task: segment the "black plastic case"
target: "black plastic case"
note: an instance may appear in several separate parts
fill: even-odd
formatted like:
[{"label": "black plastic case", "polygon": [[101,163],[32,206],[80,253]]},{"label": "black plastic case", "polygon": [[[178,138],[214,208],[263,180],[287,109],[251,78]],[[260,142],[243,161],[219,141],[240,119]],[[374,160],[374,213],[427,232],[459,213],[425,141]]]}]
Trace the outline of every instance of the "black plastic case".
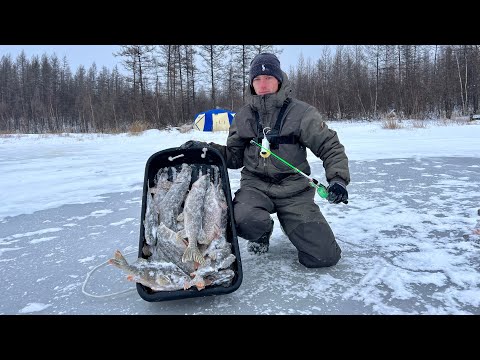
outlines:
[{"label": "black plastic case", "polygon": [[[232,248],[232,252],[235,256],[236,260],[232,265],[232,270],[236,273],[229,286],[215,285],[217,286],[208,286],[201,290],[199,290],[195,287],[185,290],[167,291],[154,291],[138,282],[136,286],[138,293],[144,300],[151,302],[215,295],[221,295],[230,293],[238,289],[241,284],[243,277],[240,253],[238,243],[234,222],[231,192],[227,169],[225,160],[219,151],[210,147],[205,151],[199,148],[191,149],[187,149],[171,148],[160,151],[150,156],[146,163],[143,188],[138,257],[145,257],[142,251],[145,242],[143,222],[145,218],[148,186],[154,187],[154,179],[159,169],[166,167],[176,167],[179,171],[183,162],[190,165],[194,164],[205,171],[214,164],[218,167],[223,189],[228,207],[226,237]],[[193,170],[191,184],[197,180],[198,172]]]}]

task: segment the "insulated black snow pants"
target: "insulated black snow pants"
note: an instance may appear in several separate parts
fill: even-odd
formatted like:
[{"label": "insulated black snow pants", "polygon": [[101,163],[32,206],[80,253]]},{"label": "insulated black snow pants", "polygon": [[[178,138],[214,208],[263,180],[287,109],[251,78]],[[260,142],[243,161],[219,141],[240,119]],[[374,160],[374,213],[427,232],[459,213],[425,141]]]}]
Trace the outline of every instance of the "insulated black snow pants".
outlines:
[{"label": "insulated black snow pants", "polygon": [[314,200],[315,188],[309,188],[305,191],[288,198],[271,198],[257,189],[250,187],[243,187],[236,191],[233,201],[237,235],[245,239],[253,241],[257,240],[265,233],[272,229],[271,214],[276,212],[282,228],[298,251],[298,259],[301,264],[309,268],[326,267],[334,265],[338,262],[341,256],[341,250],[329,225]]}]

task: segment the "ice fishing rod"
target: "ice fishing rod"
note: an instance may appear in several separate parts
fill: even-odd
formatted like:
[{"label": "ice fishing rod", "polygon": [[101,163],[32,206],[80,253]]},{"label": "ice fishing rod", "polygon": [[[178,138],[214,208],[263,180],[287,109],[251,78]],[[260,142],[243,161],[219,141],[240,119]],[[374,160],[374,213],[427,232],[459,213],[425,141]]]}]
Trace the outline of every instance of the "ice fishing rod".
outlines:
[{"label": "ice fishing rod", "polygon": [[262,149],[261,153],[262,157],[266,158],[270,155],[274,156],[277,159],[309,180],[309,184],[316,189],[317,194],[322,198],[326,199],[328,196],[328,192],[326,187],[317,180],[309,176],[280,157],[274,153],[269,149],[263,146],[256,142],[252,139],[249,143],[256,145]]}]

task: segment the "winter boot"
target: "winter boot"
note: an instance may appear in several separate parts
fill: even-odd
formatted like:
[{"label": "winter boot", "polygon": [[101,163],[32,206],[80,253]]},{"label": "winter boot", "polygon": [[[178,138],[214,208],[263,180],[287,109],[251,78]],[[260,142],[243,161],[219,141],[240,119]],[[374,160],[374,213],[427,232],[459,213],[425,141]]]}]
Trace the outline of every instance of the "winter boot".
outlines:
[{"label": "winter boot", "polygon": [[269,240],[272,234],[273,230],[273,226],[272,224],[272,229],[264,234],[256,241],[248,241],[247,247],[247,251],[250,253],[260,255],[268,252],[269,248]]}]

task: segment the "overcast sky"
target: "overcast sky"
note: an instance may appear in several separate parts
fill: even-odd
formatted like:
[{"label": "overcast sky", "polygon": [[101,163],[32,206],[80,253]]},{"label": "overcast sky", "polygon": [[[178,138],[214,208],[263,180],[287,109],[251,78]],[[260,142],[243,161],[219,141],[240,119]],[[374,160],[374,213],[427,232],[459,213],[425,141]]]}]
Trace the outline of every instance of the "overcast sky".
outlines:
[{"label": "overcast sky", "polygon": [[[120,49],[120,45],[0,45],[0,56],[10,54],[14,60],[19,53],[24,50],[28,59],[34,55],[52,54],[55,53],[61,59],[66,56],[72,71],[74,72],[80,64],[88,68],[94,61],[99,69],[104,66],[111,69],[117,64],[119,65],[119,59],[112,54]],[[288,71],[291,65],[296,67],[300,54],[303,54],[305,61],[309,58],[316,60],[319,58],[324,45],[276,45],[280,48],[284,48],[283,53],[279,56],[283,70]]]}]

